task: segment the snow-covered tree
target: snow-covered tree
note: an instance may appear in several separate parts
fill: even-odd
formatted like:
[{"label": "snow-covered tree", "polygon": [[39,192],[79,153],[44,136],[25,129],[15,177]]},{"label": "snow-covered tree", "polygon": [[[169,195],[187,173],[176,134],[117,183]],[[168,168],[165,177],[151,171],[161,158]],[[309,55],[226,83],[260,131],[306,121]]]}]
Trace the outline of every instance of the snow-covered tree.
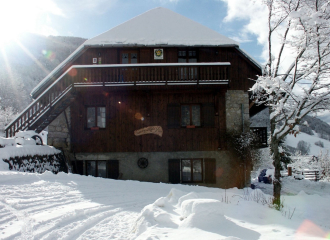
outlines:
[{"label": "snow-covered tree", "polygon": [[274,194],[274,204],[280,205],[280,193],[281,189],[280,174],[280,170],[281,148],[278,146],[287,134],[298,134],[298,125],[303,117],[308,114],[329,108],[330,100],[330,25],[330,0],[263,0],[264,4],[268,7],[268,61],[265,67],[263,76],[259,76],[255,84],[252,88],[255,98],[256,104],[265,104],[269,106],[271,126],[270,146],[273,158],[275,169]]},{"label": "snow-covered tree", "polygon": [[[1,107],[0,108],[0,136],[4,136],[4,130],[6,125],[17,116],[17,112],[11,107],[5,107],[7,108]],[[0,98],[0,102],[1,104],[1,100]]]}]

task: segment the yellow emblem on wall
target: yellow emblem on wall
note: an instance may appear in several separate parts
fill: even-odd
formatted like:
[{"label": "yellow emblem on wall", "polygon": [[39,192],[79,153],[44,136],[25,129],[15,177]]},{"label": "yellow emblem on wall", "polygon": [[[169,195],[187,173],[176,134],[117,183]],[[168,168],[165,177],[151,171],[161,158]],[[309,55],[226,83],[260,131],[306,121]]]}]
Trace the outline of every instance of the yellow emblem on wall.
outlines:
[{"label": "yellow emblem on wall", "polygon": [[163,59],[163,55],[164,57],[163,53],[163,49],[154,49],[154,59],[156,60],[157,59],[161,59],[159,60]]}]

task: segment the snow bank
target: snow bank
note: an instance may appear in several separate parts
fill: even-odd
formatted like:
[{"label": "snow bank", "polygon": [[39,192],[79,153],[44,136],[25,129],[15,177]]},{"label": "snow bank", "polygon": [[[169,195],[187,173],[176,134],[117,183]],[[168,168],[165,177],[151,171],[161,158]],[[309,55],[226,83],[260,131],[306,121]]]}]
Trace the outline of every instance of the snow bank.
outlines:
[{"label": "snow bank", "polygon": [[51,146],[43,145],[18,145],[14,146],[8,146],[4,148],[0,148],[0,159],[4,160],[16,157],[31,156],[38,155],[42,156],[43,155],[52,155],[61,153],[61,151]]},{"label": "snow bank", "polygon": [[15,144],[15,139],[13,138],[6,138],[0,137],[0,147],[10,146],[14,146],[16,143]]},{"label": "snow bank", "polygon": [[[328,231],[330,234],[329,215],[330,211],[327,207],[330,196],[324,197],[317,195],[308,195],[302,192],[295,196],[285,196],[284,205],[282,212],[277,211],[271,207],[271,196],[263,193],[260,189],[253,190],[249,189],[241,190],[236,189],[224,190],[220,189],[218,193],[205,192],[201,193],[192,192],[188,193],[176,189],[172,189],[167,197],[162,197],[144,208],[137,219],[132,230],[133,235],[131,239],[149,239],[291,239],[298,235],[300,239],[315,239],[326,236]],[[313,224],[306,226],[306,220]],[[317,214],[315,215],[310,212],[311,208]],[[323,211],[324,207],[328,210]],[[311,206],[306,205],[308,202]]]}]

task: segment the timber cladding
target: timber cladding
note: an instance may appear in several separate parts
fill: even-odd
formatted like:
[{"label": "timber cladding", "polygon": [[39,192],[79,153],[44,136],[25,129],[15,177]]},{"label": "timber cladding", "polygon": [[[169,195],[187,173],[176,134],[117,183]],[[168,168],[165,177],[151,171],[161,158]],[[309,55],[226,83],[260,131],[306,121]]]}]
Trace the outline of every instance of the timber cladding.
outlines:
[{"label": "timber cladding", "polygon": [[[200,91],[195,90],[187,91],[136,91],[132,90],[112,91],[106,88],[98,89],[83,89],[79,91],[76,99],[71,106],[72,142],[75,152],[162,152],[185,151],[212,151],[217,150],[222,145],[224,140],[221,137],[225,131],[226,123],[224,101],[224,90],[216,92],[210,90]],[[174,105],[178,106],[179,115],[181,110],[182,105],[189,106],[191,105],[199,107],[200,117],[200,126],[181,126],[181,117],[177,115],[172,116],[180,124],[173,127],[169,125],[169,108]],[[94,108],[96,109],[105,109],[105,127],[87,128],[87,109]],[[163,131],[162,137],[154,134],[148,134],[137,136],[134,135],[134,131],[150,126],[160,126]]]}]

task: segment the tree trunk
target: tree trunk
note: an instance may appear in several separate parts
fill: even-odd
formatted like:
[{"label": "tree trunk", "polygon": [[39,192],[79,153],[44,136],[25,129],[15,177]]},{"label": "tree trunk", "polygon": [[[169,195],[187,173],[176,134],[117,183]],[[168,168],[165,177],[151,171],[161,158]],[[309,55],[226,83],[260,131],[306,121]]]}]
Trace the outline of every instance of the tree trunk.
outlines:
[{"label": "tree trunk", "polygon": [[271,149],[273,156],[273,164],[275,168],[275,178],[273,182],[274,187],[273,190],[273,197],[274,195],[273,203],[278,211],[281,207],[281,199],[280,201],[281,191],[280,173],[281,165],[281,156],[279,150],[279,141],[272,138],[271,141]]}]

